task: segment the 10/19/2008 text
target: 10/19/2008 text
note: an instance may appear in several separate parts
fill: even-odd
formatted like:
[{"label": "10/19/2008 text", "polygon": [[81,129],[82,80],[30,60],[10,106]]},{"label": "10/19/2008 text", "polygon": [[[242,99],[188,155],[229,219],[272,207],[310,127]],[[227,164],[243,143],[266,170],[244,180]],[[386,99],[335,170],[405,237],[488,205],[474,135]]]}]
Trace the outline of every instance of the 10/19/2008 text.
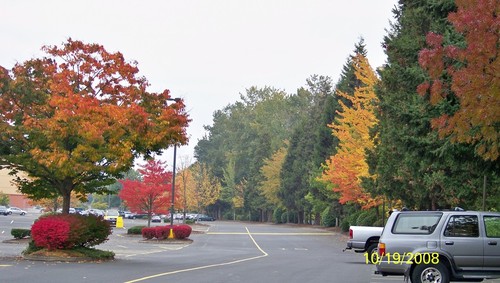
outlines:
[{"label": "10/19/2008 text", "polygon": [[375,264],[379,264],[383,261],[385,256],[387,259],[387,264],[394,264],[401,265],[405,263],[408,264],[439,264],[439,255],[437,252],[433,253],[413,253],[409,252],[404,254],[396,253],[388,253],[383,256],[380,256],[376,253],[364,253],[365,259],[365,263],[367,264],[371,263]]}]

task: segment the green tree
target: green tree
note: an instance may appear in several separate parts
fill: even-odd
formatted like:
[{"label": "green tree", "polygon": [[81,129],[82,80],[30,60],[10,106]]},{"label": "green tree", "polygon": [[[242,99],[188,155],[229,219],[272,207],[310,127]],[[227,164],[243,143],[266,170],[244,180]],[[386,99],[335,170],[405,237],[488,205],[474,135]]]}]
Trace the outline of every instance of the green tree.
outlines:
[{"label": "green tree", "polygon": [[127,63],[122,54],[107,52],[102,45],[88,44],[70,39],[60,47],[54,46],[42,47],[48,57],[29,60],[15,66],[10,72],[0,67],[0,164],[12,170],[13,175],[20,171],[26,172],[29,178],[17,177],[15,181],[20,190],[32,199],[63,197],[63,211],[68,214],[71,193],[75,192],[83,198],[89,193],[108,193],[107,185],[111,184],[125,172],[131,168],[136,157],[160,152],[174,143],[186,144],[187,140],[185,129],[189,121],[181,99],[167,106],[165,101],[171,98],[168,90],[158,93],[151,93],[146,90],[148,83],[145,78],[139,76],[136,63]]},{"label": "green tree", "polygon": [[0,192],[0,205],[7,206],[5,205],[9,205],[9,202],[10,200],[8,195],[2,192]]},{"label": "green tree", "polygon": [[446,20],[448,13],[457,10],[453,0],[441,1],[402,1],[394,11],[396,20],[384,41],[388,58],[387,63],[380,72],[381,82],[377,90],[377,94],[380,100],[379,119],[375,149],[370,155],[370,173],[378,175],[377,182],[373,184],[373,194],[387,196],[389,200],[401,200],[404,205],[411,208],[424,209],[449,208],[457,205],[473,209],[475,200],[481,196],[483,175],[491,176],[492,188],[489,192],[492,196],[498,195],[498,175],[499,169],[498,164],[484,162],[474,155],[474,149],[470,146],[450,143],[450,139],[439,139],[437,134],[431,127],[430,121],[437,113],[437,109],[433,108],[425,98],[417,94],[417,86],[425,80],[426,76],[418,61],[418,53],[425,45],[425,37],[428,32],[446,33],[448,37],[460,41]]},{"label": "green tree", "polygon": [[224,108],[214,114],[214,121],[212,126],[206,127],[208,135],[199,142],[195,148],[195,156],[197,160],[206,164],[213,175],[220,180],[223,187],[222,199],[214,205],[216,209],[232,207],[231,203],[237,186],[243,183],[244,201],[244,208],[239,210],[250,218],[262,220],[268,218],[266,214],[267,209],[265,200],[258,189],[259,184],[263,178],[260,171],[265,159],[271,157],[272,153],[279,149],[282,145],[284,140],[290,138],[291,130],[298,121],[297,115],[305,111],[303,104],[310,98],[297,96],[289,96],[282,91],[267,87],[260,89],[254,87],[247,89],[246,95],[241,95],[241,100]]}]

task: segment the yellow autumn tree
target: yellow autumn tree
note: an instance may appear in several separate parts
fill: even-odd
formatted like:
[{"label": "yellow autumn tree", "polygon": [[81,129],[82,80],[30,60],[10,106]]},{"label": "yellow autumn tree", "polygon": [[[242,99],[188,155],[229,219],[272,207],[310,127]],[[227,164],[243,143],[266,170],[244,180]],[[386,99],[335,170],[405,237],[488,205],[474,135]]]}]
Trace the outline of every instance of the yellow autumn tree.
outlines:
[{"label": "yellow autumn tree", "polygon": [[210,174],[207,166],[199,163],[195,163],[191,168],[191,174],[193,175],[194,185],[194,191],[193,196],[196,203],[196,207],[200,212],[205,210],[207,206],[215,203],[219,198],[222,186],[219,181]]},{"label": "yellow autumn tree", "polygon": [[356,78],[361,81],[361,85],[356,88],[353,95],[337,92],[338,95],[350,101],[351,107],[339,101],[342,110],[338,112],[339,117],[336,122],[328,125],[332,130],[332,134],[336,136],[339,140],[339,144],[337,148],[337,153],[326,160],[325,168],[322,179],[333,184],[333,191],[340,193],[340,197],[339,202],[343,204],[349,202],[357,203],[366,209],[374,206],[378,204],[378,200],[372,198],[369,194],[365,192],[361,185],[361,178],[375,178],[375,176],[370,176],[366,160],[365,151],[374,147],[374,143],[369,133],[370,129],[378,123],[377,119],[374,112],[378,102],[377,96],[375,95],[374,88],[378,80],[377,76],[369,64],[367,58],[358,53],[354,58],[353,62],[355,69]]},{"label": "yellow autumn tree", "polygon": [[269,204],[275,207],[281,206],[281,200],[278,196],[278,192],[281,184],[280,180],[280,175],[281,169],[285,159],[287,152],[287,148],[285,145],[275,152],[269,159],[265,159],[263,165],[260,170],[264,180],[260,184],[259,188],[261,195],[263,195]]},{"label": "yellow autumn tree", "polygon": [[179,172],[176,177],[176,185],[177,183],[180,190],[179,195],[179,203],[183,210],[187,212],[190,211],[196,211],[198,208],[198,202],[196,198],[196,184],[193,175],[192,171],[188,168],[182,168]]}]

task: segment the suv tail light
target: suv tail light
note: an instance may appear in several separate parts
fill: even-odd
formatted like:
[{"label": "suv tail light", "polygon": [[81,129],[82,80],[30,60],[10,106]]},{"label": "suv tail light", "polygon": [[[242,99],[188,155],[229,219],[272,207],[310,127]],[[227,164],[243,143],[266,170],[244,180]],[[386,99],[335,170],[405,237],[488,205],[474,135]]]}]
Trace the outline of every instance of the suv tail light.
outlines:
[{"label": "suv tail light", "polygon": [[383,243],[379,242],[378,247],[378,253],[379,257],[383,257],[384,256],[386,252],[386,248],[385,243]]},{"label": "suv tail light", "polygon": [[351,229],[349,229],[349,239],[353,239],[353,230]]}]

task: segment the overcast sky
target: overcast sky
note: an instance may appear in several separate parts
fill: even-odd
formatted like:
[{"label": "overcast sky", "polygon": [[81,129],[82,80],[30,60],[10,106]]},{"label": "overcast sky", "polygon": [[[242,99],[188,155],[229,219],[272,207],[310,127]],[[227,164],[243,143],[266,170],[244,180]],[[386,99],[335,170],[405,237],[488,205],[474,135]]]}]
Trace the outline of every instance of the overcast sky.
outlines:
[{"label": "overcast sky", "polygon": [[[386,59],[381,43],[392,20],[392,8],[397,4],[397,0],[154,0],[145,1],[117,0],[112,1],[100,0],[71,1],[67,0],[2,0],[0,11],[0,65],[8,69],[12,68],[15,63],[41,56],[40,48],[44,45],[61,45],[67,38],[101,44],[110,52],[121,51],[128,61],[137,60],[141,75],[149,79],[151,91],[170,90],[173,97],[183,97],[192,121],[188,131],[190,142],[178,150],[178,156],[192,159],[194,146],[206,134],[203,125],[212,125],[212,116],[215,111],[239,100],[240,95],[252,86],[262,87],[269,86],[293,93],[305,84],[306,79],[315,74],[329,76],[336,82],[342,67],[362,36],[365,40],[369,61],[374,68],[382,65]],[[171,149],[165,159],[171,167]]]}]

